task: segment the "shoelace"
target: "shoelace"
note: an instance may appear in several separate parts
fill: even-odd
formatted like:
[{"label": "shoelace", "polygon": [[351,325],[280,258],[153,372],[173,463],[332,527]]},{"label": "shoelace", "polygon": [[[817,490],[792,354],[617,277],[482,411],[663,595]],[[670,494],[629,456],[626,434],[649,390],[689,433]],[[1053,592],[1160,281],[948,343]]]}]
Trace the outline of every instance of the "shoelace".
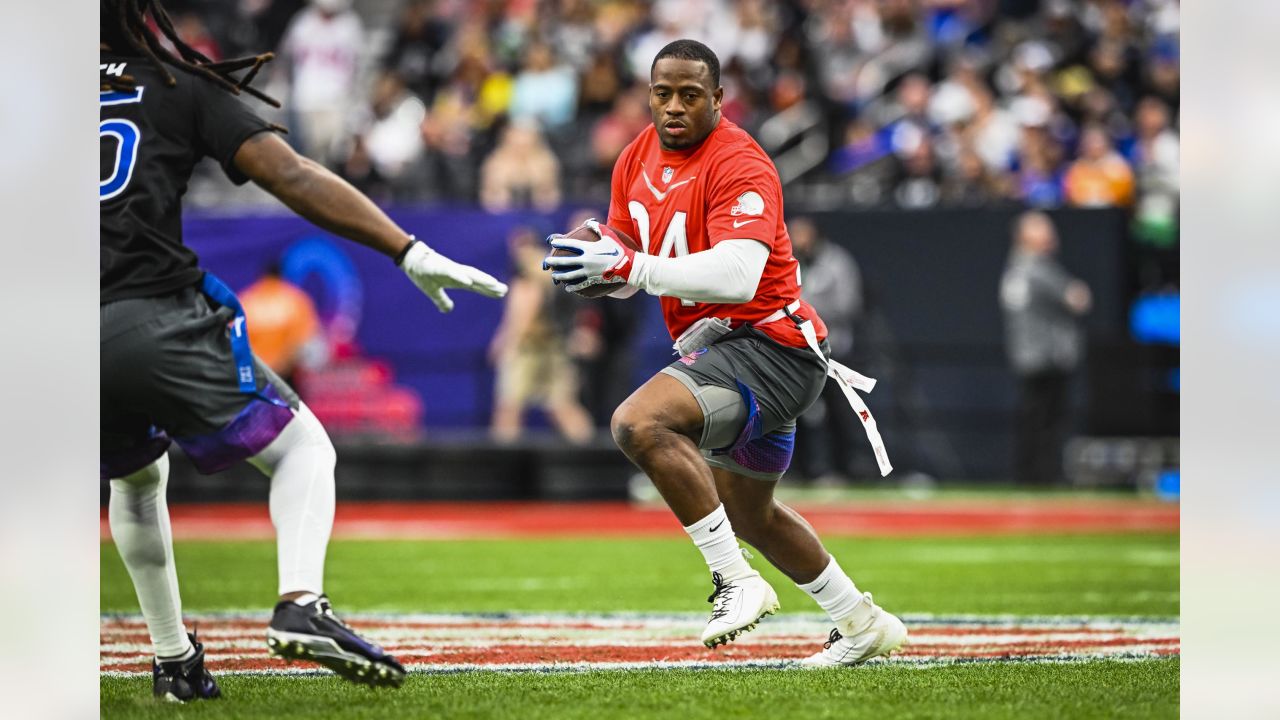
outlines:
[{"label": "shoelace", "polygon": [[833,629],[830,634],[828,640],[823,645],[823,649],[830,649],[832,645],[842,639],[843,637],[838,629]]},{"label": "shoelace", "polygon": [[363,636],[359,634],[342,620],[335,615],[327,596],[321,596],[316,602],[317,614],[321,617],[326,618],[341,628],[348,633],[356,640],[362,643],[375,652],[382,654],[386,653],[385,649],[381,646],[368,640]]},{"label": "shoelace", "polygon": [[332,621],[347,631],[355,634],[353,629],[334,614],[332,607],[326,596],[321,596],[316,602],[317,614]]},{"label": "shoelace", "polygon": [[732,591],[738,589],[732,582],[726,583],[719,572],[713,572],[714,591],[707,599],[708,603],[713,603],[713,610],[711,616],[711,620],[719,619],[728,614],[730,602],[732,598]]}]

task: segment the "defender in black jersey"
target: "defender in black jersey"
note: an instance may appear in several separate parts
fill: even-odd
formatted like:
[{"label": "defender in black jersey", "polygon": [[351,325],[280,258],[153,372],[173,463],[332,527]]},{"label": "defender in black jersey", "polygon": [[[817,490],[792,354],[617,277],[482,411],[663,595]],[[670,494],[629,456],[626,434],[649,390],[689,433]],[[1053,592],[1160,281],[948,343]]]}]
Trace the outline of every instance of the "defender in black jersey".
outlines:
[{"label": "defender in black jersey", "polygon": [[[274,103],[248,84],[270,55],[215,63],[183,43],[159,0],[100,0],[100,220],[101,473],[111,484],[109,516],[113,537],[132,579],[156,652],[153,689],[157,696],[179,701],[220,696],[218,686],[203,665],[203,648],[183,625],[165,501],[168,445],[175,440],[201,472],[215,472],[245,459],[271,478],[270,512],[278,537],[279,601],[267,632],[268,645],[276,655],[319,662],[351,680],[372,685],[400,685],[405,669],[381,648],[362,638],[335,617],[323,590],[323,564],[334,513],[334,450],[323,428],[292,390],[254,357],[248,344],[243,311],[231,290],[199,267],[197,256],[182,243],[181,201],[196,162],[213,157],[233,183],[254,181],[303,216],[327,230],[387,254],[443,313],[453,309],[446,288],[461,288],[500,298],[507,287],[478,269],[452,262],[399,228],[368,199],[321,166],[296,154],[278,135],[278,128],[260,118],[236,97],[244,92]],[[169,53],[147,26],[150,18],[178,53]]]}]

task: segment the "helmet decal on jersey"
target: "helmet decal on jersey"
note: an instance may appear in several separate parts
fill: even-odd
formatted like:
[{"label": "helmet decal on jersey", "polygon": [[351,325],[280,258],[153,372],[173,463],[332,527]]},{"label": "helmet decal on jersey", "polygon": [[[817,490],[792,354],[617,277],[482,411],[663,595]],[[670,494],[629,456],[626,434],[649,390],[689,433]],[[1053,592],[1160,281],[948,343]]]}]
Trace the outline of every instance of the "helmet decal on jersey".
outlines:
[{"label": "helmet decal on jersey", "polygon": [[749,215],[760,215],[764,212],[765,206],[763,199],[759,194],[753,191],[748,191],[739,196],[730,211],[732,216]]}]

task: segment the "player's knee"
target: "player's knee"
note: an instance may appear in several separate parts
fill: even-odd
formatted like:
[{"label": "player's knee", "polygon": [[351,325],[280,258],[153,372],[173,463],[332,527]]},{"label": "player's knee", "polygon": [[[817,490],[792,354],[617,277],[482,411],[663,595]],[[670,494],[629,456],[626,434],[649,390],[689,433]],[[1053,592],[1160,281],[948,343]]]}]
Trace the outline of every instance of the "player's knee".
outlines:
[{"label": "player's knee", "polygon": [[624,404],[615,409],[611,418],[610,427],[615,444],[626,453],[634,441],[636,430],[636,424],[638,419],[628,405]]},{"label": "player's knee", "polygon": [[320,468],[332,472],[336,465],[336,451],[324,427],[304,403],[300,403],[295,416],[280,433],[263,451],[251,458],[250,462],[267,475],[273,475],[276,468],[290,456],[300,453],[305,454],[309,460]]},{"label": "player's knee", "polygon": [[149,489],[166,483],[169,472],[169,462],[167,452],[150,464],[135,472],[119,478],[112,478],[110,482],[112,489],[118,492],[132,492],[143,489]]},{"label": "player's knee", "polygon": [[611,420],[611,430],[614,441],[623,452],[632,457],[645,451],[649,439],[653,438],[658,429],[656,419],[649,413],[645,412],[632,403],[625,402],[615,410]]}]

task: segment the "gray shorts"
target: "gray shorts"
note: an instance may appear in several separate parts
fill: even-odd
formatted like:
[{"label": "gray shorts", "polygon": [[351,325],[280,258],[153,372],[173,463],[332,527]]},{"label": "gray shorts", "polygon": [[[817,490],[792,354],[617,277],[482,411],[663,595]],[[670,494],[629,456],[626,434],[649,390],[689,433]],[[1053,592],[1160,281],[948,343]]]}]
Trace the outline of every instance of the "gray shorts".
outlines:
[{"label": "gray shorts", "polygon": [[240,391],[227,328],[233,311],[215,304],[194,287],[161,297],[122,300],[100,306],[100,368],[101,392],[100,429],[101,477],[118,478],[146,467],[166,451],[171,439],[176,440],[202,473],[216,472],[261,452],[292,418],[299,401],[292,389],[255,357],[257,397]]},{"label": "gray shorts", "polygon": [[[699,446],[708,464],[750,477],[765,480],[778,480],[789,466],[794,447],[796,420],[820,395],[826,380],[826,369],[812,350],[787,347],[776,342],[760,331],[748,326],[735,330],[708,347],[680,358],[660,371],[679,380],[694,396],[703,412],[704,420]],[[824,353],[830,354],[825,340],[821,345]]]}]

